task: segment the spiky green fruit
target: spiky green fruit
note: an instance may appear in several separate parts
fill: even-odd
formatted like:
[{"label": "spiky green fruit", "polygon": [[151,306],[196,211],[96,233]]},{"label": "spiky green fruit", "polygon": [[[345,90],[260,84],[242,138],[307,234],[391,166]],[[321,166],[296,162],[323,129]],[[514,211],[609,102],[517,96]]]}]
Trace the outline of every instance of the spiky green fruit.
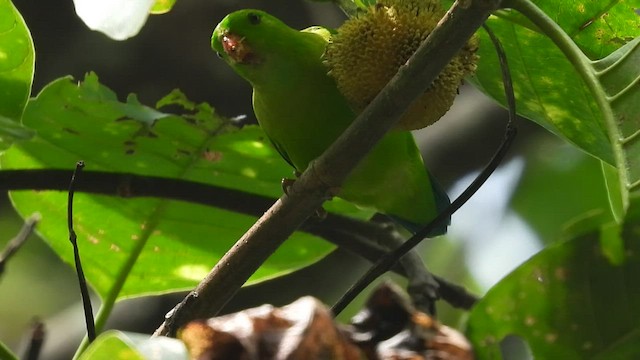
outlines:
[{"label": "spiky green fruit", "polygon": [[[355,111],[359,112],[367,106],[414,52],[435,27],[446,12],[437,0],[380,0],[366,11],[348,20],[338,28],[325,52],[325,62],[329,69],[329,73],[335,80],[340,91],[348,100]],[[442,117],[451,107],[463,78],[473,73],[476,69],[478,40],[474,36],[443,70],[423,95],[415,101],[399,121],[397,128],[408,130],[423,128],[432,124]]]}]

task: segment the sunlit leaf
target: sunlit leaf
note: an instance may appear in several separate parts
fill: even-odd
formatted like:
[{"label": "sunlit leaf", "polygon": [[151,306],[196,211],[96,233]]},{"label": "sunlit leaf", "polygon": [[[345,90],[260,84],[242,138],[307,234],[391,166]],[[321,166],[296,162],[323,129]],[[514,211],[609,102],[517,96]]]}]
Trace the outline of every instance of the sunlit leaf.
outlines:
[{"label": "sunlit leaf", "polygon": [[85,351],[80,357],[80,360],[170,360],[184,360],[188,359],[186,348],[182,342],[175,339],[164,337],[151,337],[150,335],[131,333],[116,331],[109,331],[100,335]]},{"label": "sunlit leaf", "polygon": [[153,14],[163,14],[168,12],[172,9],[175,4],[177,0],[155,0],[155,2],[150,12]]},{"label": "sunlit leaf", "polygon": [[34,132],[28,129],[23,126],[18,122],[0,115],[0,151],[7,149],[14,141],[19,140],[25,140],[29,139],[33,136]]},{"label": "sunlit leaf", "polygon": [[[37,136],[10,149],[0,160],[4,169],[47,168],[73,169],[77,160],[85,160],[87,170],[124,172],[190,180],[275,198],[281,195],[280,179],[291,175],[291,170],[266,140],[260,128],[253,126],[239,130],[227,120],[216,115],[207,104],[197,104],[193,113],[180,117],[139,105],[131,96],[126,104],[119,101],[111,91],[99,83],[95,75],[90,74],[80,85],[66,77],[50,84],[28,105],[24,118],[25,124],[37,131]],[[256,221],[254,217],[211,207],[161,199],[141,198],[132,199],[76,193],[74,221],[88,280],[100,295],[125,297],[193,288],[231,246]],[[73,255],[69,244],[66,223],[66,193],[45,191],[17,191],[10,194],[14,205],[23,216],[39,211],[43,219],[38,229],[53,249],[67,262],[72,263]],[[297,233],[252,277],[251,282],[279,275],[309,264],[328,253],[332,247],[324,241],[303,233]],[[343,203],[327,207],[332,211],[367,214]]]},{"label": "sunlit leaf", "polygon": [[[616,164],[603,111],[597,105],[596,95],[586,86],[580,72],[544,33],[528,19],[514,11],[500,11],[486,22],[498,35],[505,49],[513,76],[519,114],[537,122],[552,132],[573,143],[583,150],[611,164]],[[544,11],[575,41],[583,52],[594,59],[602,58],[640,35],[640,17],[628,2],[611,2],[607,0],[584,2],[577,1],[561,2],[547,0],[534,2]],[[485,33],[481,32],[480,60],[476,82],[490,96],[505,104],[495,52]],[[625,84],[631,84],[635,77],[632,69],[625,69]],[[595,72],[591,66],[586,72]]]},{"label": "sunlit leaf", "polygon": [[[591,94],[575,69],[553,42],[540,33],[498,18],[490,18],[487,23],[500,39],[507,55],[517,101],[517,110],[520,115],[535,121],[557,135],[572,143],[587,152],[610,163],[614,163],[613,154],[607,134],[604,128],[602,116]],[[479,49],[480,61],[475,79],[481,90],[505,105],[499,66],[496,53],[485,33],[481,32],[481,45]]]},{"label": "sunlit leaf", "polygon": [[1,91],[0,102],[0,150],[4,150],[16,140],[29,138],[32,133],[20,125],[20,118],[30,94],[34,71],[34,46],[28,29],[21,15],[9,0],[0,0],[0,87]]}]

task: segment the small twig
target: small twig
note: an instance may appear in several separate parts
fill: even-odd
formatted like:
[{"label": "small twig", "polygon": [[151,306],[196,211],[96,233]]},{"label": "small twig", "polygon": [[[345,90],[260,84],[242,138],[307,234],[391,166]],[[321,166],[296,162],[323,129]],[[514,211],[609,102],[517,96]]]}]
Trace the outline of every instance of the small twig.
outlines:
[{"label": "small twig", "polygon": [[34,230],[37,224],[41,219],[40,214],[36,213],[25,220],[25,223],[18,234],[12,239],[8,243],[0,254],[0,276],[2,275],[7,264],[9,260],[19,249],[26,241]]},{"label": "small twig", "polygon": [[79,252],[79,248],[77,244],[77,236],[73,227],[73,201],[75,190],[76,181],[84,167],[84,161],[80,161],[76,164],[76,168],[69,184],[68,195],[67,217],[68,223],[69,239],[72,245],[73,245],[75,265],[81,293],[85,317],[87,332],[87,336],[90,343],[96,338],[96,333],[92,307],[87,284],[82,268],[81,259]]},{"label": "small twig", "polygon": [[38,360],[39,358],[43,343],[45,339],[46,333],[45,327],[43,322],[38,319],[35,319],[31,327],[31,334],[29,344],[25,353],[26,354],[24,358],[26,360]]},{"label": "small twig", "polygon": [[450,217],[454,213],[472,197],[479,189],[499,165],[506,154],[517,132],[514,123],[516,116],[516,106],[512,83],[506,56],[500,43],[488,26],[483,23],[483,28],[487,31],[499,56],[506,98],[509,108],[509,115],[502,143],[490,161],[484,169],[459,197],[454,200],[449,206],[430,223],[395,250],[384,256],[355,283],[332,308],[334,314],[338,314],[362,291],[377,278],[392,268],[396,262],[422,241],[435,229],[443,225]]}]

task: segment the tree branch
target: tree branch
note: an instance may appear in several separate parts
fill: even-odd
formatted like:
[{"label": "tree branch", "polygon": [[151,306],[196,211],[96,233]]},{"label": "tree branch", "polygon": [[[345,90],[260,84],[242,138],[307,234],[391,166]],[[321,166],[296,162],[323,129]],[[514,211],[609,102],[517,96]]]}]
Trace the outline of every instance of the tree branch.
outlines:
[{"label": "tree branch", "polygon": [[[158,197],[184,201],[214,206],[231,211],[259,217],[271,206],[276,199],[236,190],[188,180],[136,174],[100,171],[92,171],[84,170],[83,175],[83,181],[75,186],[77,191],[114,196],[119,196],[124,198],[135,197]],[[72,171],[55,169],[26,169],[22,170],[0,170],[0,190],[6,191],[17,190],[55,190],[66,191]]]},{"label": "tree branch", "polygon": [[5,247],[0,254],[0,277],[4,272],[6,265],[13,255],[24,245],[26,241],[33,232],[36,226],[41,219],[40,214],[36,213],[26,219],[24,224],[19,233],[12,239],[8,243]]},{"label": "tree branch", "polygon": [[[149,197],[178,200],[219,208],[251,216],[259,217],[273,204],[276,199],[232,189],[186,180],[134,174],[83,170],[82,181],[75,185],[76,192],[81,192],[128,198]],[[374,263],[388,252],[388,248],[377,244],[393,244],[395,234],[384,224],[360,220],[335,214],[329,213],[322,221],[315,218],[308,219],[298,230],[320,237]],[[0,191],[33,190],[53,190],[64,191],[68,190],[68,183],[74,171],[70,170],[48,169],[26,169],[24,170],[0,170]],[[452,285],[442,278],[435,276],[440,288],[442,299],[457,307],[469,308],[478,299],[458,285]],[[404,269],[397,267],[393,270],[405,276]]]},{"label": "tree branch", "polygon": [[173,335],[178,328],[191,320],[215,313],[220,310],[242,285],[273,252],[332,194],[332,189],[339,188],[351,171],[395,123],[415,98],[422,94],[437,76],[487,18],[491,12],[499,7],[499,0],[460,0],[455,2],[443,19],[416,52],[382,91],[325,153],[312,163],[291,188],[288,194],[283,196],[248,230],[188,297],[174,308],[157,331],[156,335]]}]

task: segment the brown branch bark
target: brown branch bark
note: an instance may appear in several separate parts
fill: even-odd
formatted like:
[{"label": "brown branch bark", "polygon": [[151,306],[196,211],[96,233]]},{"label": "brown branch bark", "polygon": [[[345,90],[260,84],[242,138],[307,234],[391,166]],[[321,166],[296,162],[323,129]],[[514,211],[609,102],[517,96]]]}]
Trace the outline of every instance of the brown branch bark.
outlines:
[{"label": "brown branch bark", "polygon": [[156,335],[173,335],[178,328],[190,320],[210,315],[223,307],[258,267],[331,195],[332,190],[339,187],[362,158],[370,151],[408,107],[414,99],[424,92],[444,67],[488,17],[500,4],[500,0],[458,0],[439,24],[411,58],[374,100],[358,117],[354,122],[324,154],[314,161],[290,189],[289,193],[278,200],[231,249],[188,297],[174,308],[157,331]]}]

